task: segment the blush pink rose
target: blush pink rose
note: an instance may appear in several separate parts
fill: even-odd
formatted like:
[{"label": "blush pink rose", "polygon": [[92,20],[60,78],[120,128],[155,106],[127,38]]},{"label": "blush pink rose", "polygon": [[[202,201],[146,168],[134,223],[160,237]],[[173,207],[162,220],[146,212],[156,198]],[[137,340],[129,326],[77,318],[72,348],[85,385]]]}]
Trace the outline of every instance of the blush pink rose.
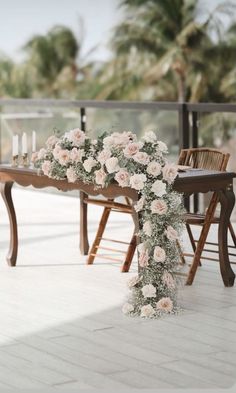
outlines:
[{"label": "blush pink rose", "polygon": [[162,298],[157,302],[156,306],[157,310],[163,311],[167,312],[167,313],[172,311],[173,309],[173,304],[172,300],[168,297],[164,297]]},{"label": "blush pink rose", "polygon": [[58,154],[58,159],[59,163],[63,166],[67,165],[70,160],[70,151],[66,149],[61,149]]},{"label": "blush pink rose", "polygon": [[151,204],[151,211],[152,213],[162,215],[166,213],[167,211],[167,205],[164,200],[160,199],[155,199],[157,200],[153,200]]},{"label": "blush pink rose", "polygon": [[178,173],[178,169],[176,165],[174,164],[167,164],[163,167],[162,171],[163,175],[163,179],[169,184],[172,184],[174,181]]},{"label": "blush pink rose", "polygon": [[136,153],[133,157],[134,161],[141,164],[146,165],[149,163],[149,157],[147,153],[143,152],[140,152],[140,151]]},{"label": "blush pink rose", "polygon": [[105,163],[111,156],[111,151],[108,149],[104,149],[98,154],[97,158],[99,162],[101,165],[105,164]]},{"label": "blush pink rose", "polygon": [[45,160],[42,164],[42,169],[43,173],[47,176],[49,176],[49,173],[51,169],[51,162],[47,160]]},{"label": "blush pink rose", "polygon": [[167,237],[170,241],[174,241],[178,239],[178,234],[176,230],[171,226],[168,226],[165,232],[165,233]]},{"label": "blush pink rose", "polygon": [[115,178],[115,180],[118,182],[119,186],[123,187],[127,187],[129,184],[130,175],[129,174],[125,169],[121,169],[116,173]]},{"label": "blush pink rose", "polygon": [[82,145],[84,142],[86,138],[86,136],[84,132],[78,128],[77,128],[70,131],[66,134],[67,139],[71,142],[72,142],[74,146],[78,147]]},{"label": "blush pink rose", "polygon": [[164,249],[159,246],[156,246],[154,250],[154,260],[157,262],[164,262],[166,258],[166,254]]},{"label": "blush pink rose", "polygon": [[125,148],[123,151],[124,152],[124,156],[128,158],[131,158],[132,157],[139,151],[140,145],[139,143],[133,142],[134,143],[129,143]]},{"label": "blush pink rose", "polygon": [[151,317],[155,314],[155,310],[153,308],[151,304],[146,305],[142,306],[140,310],[141,312],[141,317],[147,317],[145,318]]},{"label": "blush pink rose", "polygon": [[104,186],[106,177],[106,174],[104,170],[102,169],[98,169],[100,170],[95,171],[95,180],[98,185],[100,185]]},{"label": "blush pink rose", "polygon": [[150,220],[149,220],[145,222],[143,226],[143,231],[146,235],[150,237],[152,234],[152,225]]},{"label": "blush pink rose", "polygon": [[168,272],[166,271],[163,273],[162,280],[167,287],[171,289],[174,289],[175,287],[175,282],[173,276]]},{"label": "blush pink rose", "polygon": [[81,162],[83,157],[84,157],[85,154],[84,149],[77,149],[75,146],[70,152],[70,158],[72,162]]},{"label": "blush pink rose", "polygon": [[146,250],[141,251],[139,254],[138,263],[139,261],[139,266],[143,268],[147,267],[148,266],[149,256],[147,248]]}]

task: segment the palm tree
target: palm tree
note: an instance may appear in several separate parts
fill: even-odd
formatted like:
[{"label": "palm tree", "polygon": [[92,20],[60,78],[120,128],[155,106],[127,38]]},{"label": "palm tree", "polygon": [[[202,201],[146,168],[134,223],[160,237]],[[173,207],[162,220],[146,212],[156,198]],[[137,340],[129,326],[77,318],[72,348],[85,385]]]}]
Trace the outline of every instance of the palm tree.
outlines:
[{"label": "palm tree", "polygon": [[[121,82],[118,83],[118,89],[129,95],[128,87],[139,97],[139,88],[142,92],[142,96],[154,99],[172,99],[180,101],[197,101],[208,94],[207,87],[207,76],[210,69],[209,58],[205,57],[211,52],[217,53],[217,45],[213,43],[209,30],[213,28],[213,22],[217,11],[222,13],[229,11],[229,5],[218,6],[216,10],[205,18],[204,22],[199,22],[197,18],[198,14],[198,1],[194,0],[123,0],[121,4],[125,11],[126,20],[116,27],[112,41],[112,46],[115,52],[115,59],[113,59],[113,71],[110,81],[114,82],[119,76],[119,64],[121,56],[123,65],[121,75],[124,81],[123,88]],[[109,86],[109,76],[106,80],[106,85]],[[114,89],[109,91],[109,97],[115,89],[115,82]],[[107,67],[112,67],[112,62]],[[132,74],[131,80],[127,81]]]},{"label": "palm tree", "polygon": [[27,67],[23,64],[17,65],[10,59],[2,55],[0,62],[0,97],[3,98],[13,97],[18,98],[27,98],[31,97],[32,92],[30,79]]},{"label": "palm tree", "polygon": [[77,57],[80,47],[72,31],[68,28],[61,26],[56,26],[50,30],[48,34],[35,36],[29,41],[27,43],[24,48],[28,54],[27,65],[30,71],[35,87],[36,95],[55,97],[70,95],[76,90],[76,81],[78,69],[76,63]]}]

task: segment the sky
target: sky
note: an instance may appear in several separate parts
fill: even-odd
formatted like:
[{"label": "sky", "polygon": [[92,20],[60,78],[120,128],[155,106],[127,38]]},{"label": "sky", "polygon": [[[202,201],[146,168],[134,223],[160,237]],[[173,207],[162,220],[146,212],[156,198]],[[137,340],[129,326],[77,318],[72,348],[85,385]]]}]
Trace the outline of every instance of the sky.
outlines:
[{"label": "sky", "polygon": [[[82,56],[89,52],[91,48],[98,45],[97,50],[90,55],[90,59],[98,60],[102,61],[107,59],[111,53],[107,46],[108,41],[113,27],[122,19],[122,13],[118,5],[120,0],[0,0],[0,51],[12,57],[15,61],[19,61],[23,59],[24,54],[21,48],[34,34],[45,34],[53,25],[62,24],[71,28],[77,37],[79,37],[79,18],[82,17],[85,29],[85,37],[82,52]],[[205,8],[212,9],[223,0],[200,0],[200,4]],[[236,5],[236,0],[232,0]]]},{"label": "sky", "polygon": [[89,56],[103,61],[109,57],[110,52],[106,45],[113,26],[118,23],[121,17],[121,12],[118,6],[118,0],[0,0],[0,51],[19,61],[23,58],[23,52],[21,49],[25,42],[35,34],[45,34],[53,25],[62,24],[68,26],[73,30],[77,37],[79,36],[79,19],[81,16],[84,22],[85,31],[84,46],[83,44],[82,54],[86,54],[90,49],[99,44],[98,50]]}]

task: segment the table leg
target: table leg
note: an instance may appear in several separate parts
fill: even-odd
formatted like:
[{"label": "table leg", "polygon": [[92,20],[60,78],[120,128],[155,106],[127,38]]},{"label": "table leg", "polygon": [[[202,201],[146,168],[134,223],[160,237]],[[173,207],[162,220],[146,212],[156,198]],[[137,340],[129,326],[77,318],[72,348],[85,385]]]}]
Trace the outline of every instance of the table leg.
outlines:
[{"label": "table leg", "polygon": [[18,238],[17,223],[15,211],[11,193],[12,188],[13,184],[12,182],[9,182],[5,183],[1,183],[1,194],[6,206],[9,218],[10,224],[10,244],[8,254],[6,259],[9,266],[14,266],[16,265],[18,246]]},{"label": "table leg", "polygon": [[231,185],[227,189],[219,192],[219,199],[221,206],[220,221],[218,231],[219,255],[220,265],[220,269],[223,281],[226,287],[230,287],[234,285],[235,275],[231,267],[228,254],[228,229],[230,220],[230,216],[234,206],[235,202],[235,196]]},{"label": "table leg", "polygon": [[82,255],[87,255],[89,250],[88,234],[87,225],[87,205],[88,204],[84,203],[84,199],[87,195],[83,192],[81,190],[80,195],[80,251]]}]

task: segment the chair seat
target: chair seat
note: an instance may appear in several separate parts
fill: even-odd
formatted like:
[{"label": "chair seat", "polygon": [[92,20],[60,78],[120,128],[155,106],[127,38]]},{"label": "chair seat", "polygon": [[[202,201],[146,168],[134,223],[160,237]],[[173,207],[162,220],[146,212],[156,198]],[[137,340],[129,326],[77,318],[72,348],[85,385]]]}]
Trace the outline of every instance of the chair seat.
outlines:
[{"label": "chair seat", "polygon": [[[192,225],[200,225],[204,224],[206,216],[204,214],[194,213],[188,213],[184,215],[184,218],[187,224]],[[219,223],[219,219],[220,220],[219,216],[215,216],[211,221],[211,223]]]}]

